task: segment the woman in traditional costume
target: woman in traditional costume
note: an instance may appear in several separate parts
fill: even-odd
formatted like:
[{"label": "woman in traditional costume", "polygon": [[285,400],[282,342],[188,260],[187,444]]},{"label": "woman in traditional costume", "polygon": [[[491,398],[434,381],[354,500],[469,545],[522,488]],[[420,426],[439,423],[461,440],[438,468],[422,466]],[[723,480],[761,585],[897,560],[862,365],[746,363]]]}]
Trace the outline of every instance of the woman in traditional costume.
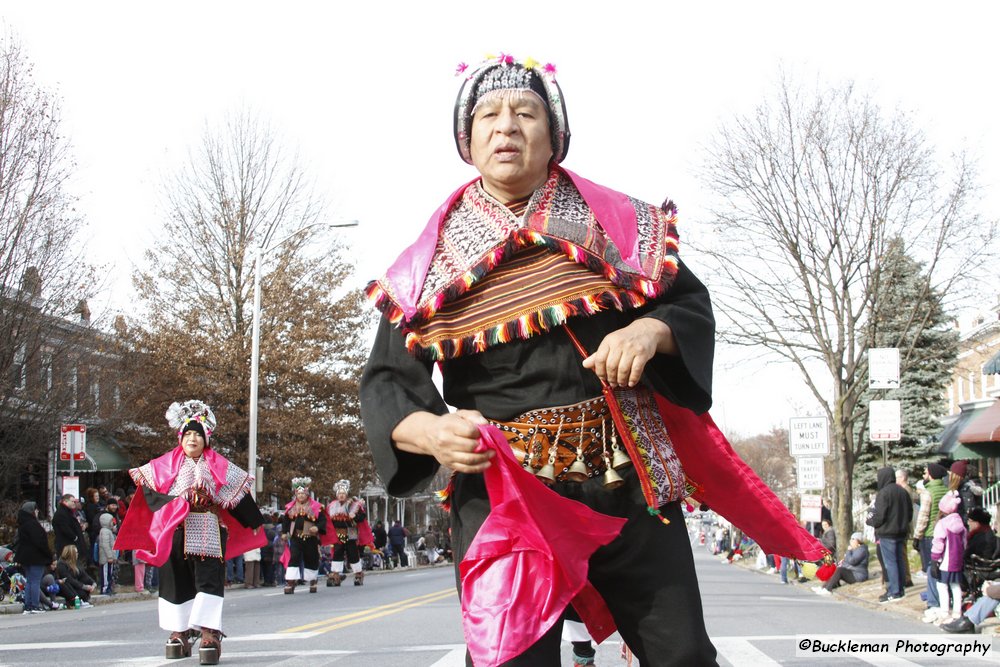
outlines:
[{"label": "woman in traditional costume", "polygon": [[225,587],[225,559],[262,545],[264,541],[263,518],[250,491],[254,482],[252,476],[209,447],[217,419],[208,405],[196,400],[190,400],[182,404],[172,403],[166,414],[169,425],[177,430],[178,445],[167,453],[129,472],[138,489],[119,532],[115,549],[134,550],[142,560],[160,568],[159,607],[159,627],[171,632],[165,650],[166,659],[188,657],[192,651],[192,639],[200,634],[199,658],[201,664],[218,664],[221,654],[223,600]]},{"label": "woman in traditional costume", "polygon": [[339,586],[342,579],[345,555],[354,575],[354,586],[363,586],[364,574],[360,554],[361,547],[374,545],[373,533],[368,522],[364,501],[356,496],[350,496],[350,481],[342,478],[333,487],[335,497],[329,504],[327,510],[334,528],[333,534],[336,539],[334,543],[330,574],[327,581],[328,586]]},{"label": "woman in traditional costume", "polygon": [[309,582],[309,593],[316,593],[320,556],[321,539],[325,539],[327,531],[327,516],[321,503],[311,497],[310,488],[312,481],[310,477],[297,477],[292,480],[294,498],[286,505],[282,521],[282,539],[287,542],[287,547],[282,555],[282,562],[286,569],[286,583],[284,594],[293,594],[298,581]]}]

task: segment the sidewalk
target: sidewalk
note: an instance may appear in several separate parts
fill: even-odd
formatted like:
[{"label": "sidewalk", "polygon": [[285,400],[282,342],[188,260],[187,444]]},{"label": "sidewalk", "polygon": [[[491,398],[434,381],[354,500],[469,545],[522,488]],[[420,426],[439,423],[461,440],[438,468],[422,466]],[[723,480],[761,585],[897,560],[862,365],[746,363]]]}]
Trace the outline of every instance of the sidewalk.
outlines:
[{"label": "sidewalk", "polygon": [[[840,586],[832,592],[832,597],[870,608],[907,617],[920,622],[928,605],[919,597],[926,589],[926,578],[918,575],[913,577],[913,587],[907,587],[901,600],[889,603],[880,603],[879,598],[885,591],[879,570],[876,568],[871,571],[872,577],[864,582]],[[980,627],[980,633],[989,635],[995,632],[1000,636],[1000,619],[991,616]],[[773,577],[776,584],[781,585],[778,573],[771,574],[766,570],[758,570],[750,561],[737,561],[737,564],[752,572],[764,576]],[[789,576],[789,585],[801,586],[810,589],[815,586],[821,586],[822,582],[812,577],[803,583],[799,583]]]},{"label": "sidewalk", "polygon": [[[110,595],[91,594],[90,603],[95,606],[142,600],[155,599],[157,594],[149,591],[137,592],[130,586],[122,586],[115,595]],[[365,577],[387,575],[399,572],[409,572],[432,568],[451,567],[453,563],[447,562],[431,565],[415,565],[404,568],[398,567],[391,570],[365,570]],[[20,615],[23,611],[23,604],[5,599],[0,605],[0,615]],[[228,585],[227,590],[245,589],[244,583]],[[325,586],[325,575],[322,575],[320,584]],[[60,611],[76,611],[68,608]],[[273,588],[280,588],[279,584]]]}]

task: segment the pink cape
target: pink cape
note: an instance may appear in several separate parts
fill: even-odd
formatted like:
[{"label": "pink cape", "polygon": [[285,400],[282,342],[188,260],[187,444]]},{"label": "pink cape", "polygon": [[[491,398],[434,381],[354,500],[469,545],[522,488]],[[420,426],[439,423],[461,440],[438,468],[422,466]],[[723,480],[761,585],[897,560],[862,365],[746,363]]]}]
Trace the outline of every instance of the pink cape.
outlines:
[{"label": "pink cape", "polygon": [[567,605],[572,603],[595,640],[600,643],[616,629],[604,600],[587,580],[589,558],[598,548],[615,540],[627,520],[603,515],[576,501],[558,495],[517,464],[504,436],[493,425],[480,426],[480,451],[489,447],[497,452],[492,465],[483,473],[492,510],[479,530],[460,565],[463,629],[471,657],[477,667],[495,667],[523,653],[560,619]]},{"label": "pink cape", "polygon": [[[170,556],[174,530],[188,515],[190,504],[181,497],[175,497],[156,512],[151,511],[140,488],[135,494],[117,536],[114,548],[122,550],[134,550],[141,560],[158,567],[163,565]],[[255,531],[242,525],[227,510],[219,508],[218,513],[221,521],[226,524],[228,535],[225,552],[226,559],[238,556],[252,549],[264,546],[266,538],[262,530]],[[150,462],[154,478],[153,490],[166,495],[179,471],[185,457],[182,447],[178,445],[174,449]],[[213,450],[206,448],[203,454],[218,487],[225,484],[229,461]]]}]

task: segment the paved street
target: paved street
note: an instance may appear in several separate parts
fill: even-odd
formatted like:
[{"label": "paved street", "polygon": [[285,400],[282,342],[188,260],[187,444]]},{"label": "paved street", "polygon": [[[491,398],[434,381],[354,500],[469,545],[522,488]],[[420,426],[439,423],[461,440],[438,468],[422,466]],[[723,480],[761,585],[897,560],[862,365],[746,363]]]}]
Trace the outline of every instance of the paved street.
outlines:
[{"label": "paved street", "polygon": [[[299,590],[294,596],[284,596],[279,589],[233,590],[226,593],[224,663],[234,665],[320,666],[324,665],[446,667],[465,664],[458,609],[450,566],[369,575],[363,587],[322,588],[315,596]],[[737,566],[723,564],[700,547],[695,550],[709,630],[718,649],[721,665],[926,665],[973,664],[985,662],[976,658],[905,658],[890,656],[820,658],[795,656],[796,639],[832,635],[865,641],[873,636],[890,641],[906,637],[939,642],[945,635],[940,630],[884,608],[872,609],[833,597],[818,597],[803,585],[779,585],[778,579]],[[168,661],[163,658],[164,633],[156,627],[156,600],[151,599],[98,605],[88,610],[51,612],[40,616],[0,615],[0,665],[197,665],[196,659]],[[616,635],[599,648],[598,665],[624,665],[619,656],[620,644]],[[572,665],[568,644],[564,644],[564,665]]]}]

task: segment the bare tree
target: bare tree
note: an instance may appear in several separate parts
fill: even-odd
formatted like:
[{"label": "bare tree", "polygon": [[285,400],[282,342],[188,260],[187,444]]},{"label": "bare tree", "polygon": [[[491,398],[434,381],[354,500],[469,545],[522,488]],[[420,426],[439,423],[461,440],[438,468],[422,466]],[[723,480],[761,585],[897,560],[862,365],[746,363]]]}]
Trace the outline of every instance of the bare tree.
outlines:
[{"label": "bare tree", "polygon": [[89,315],[84,300],[91,295],[95,284],[93,271],[87,265],[80,233],[82,222],[66,186],[74,167],[67,139],[60,134],[61,118],[58,98],[34,81],[33,68],[14,36],[0,36],[0,444],[0,498],[20,474],[44,476],[46,455],[58,439],[59,424],[79,413],[75,385],[68,380],[78,369],[81,340],[89,337],[88,327],[70,324],[64,319],[75,311]]},{"label": "bare tree", "polygon": [[[148,312],[126,344],[134,352],[129,395],[139,409],[141,422],[154,437],[135,435],[148,446],[145,455],[162,452],[166,443],[163,411],[171,401],[198,397],[213,406],[221,423],[215,445],[231,456],[247,452],[253,297],[254,252],[258,246],[270,250],[262,255],[262,303],[259,407],[259,463],[264,466],[267,490],[284,495],[291,476],[307,474],[327,489],[338,477],[350,477],[360,484],[371,479],[372,470],[360,424],[356,385],[363,363],[363,337],[369,317],[359,290],[347,291],[342,285],[352,270],[342,243],[319,235],[316,223],[333,222],[293,156],[286,156],[270,127],[249,110],[231,116],[222,128],[207,128],[200,146],[164,189],[168,208],[158,245],[146,253],[148,268],[134,276],[141,300]],[[309,247],[327,238],[325,254],[309,254]]]},{"label": "bare tree", "polygon": [[[969,293],[969,281],[994,251],[995,225],[976,214],[977,192],[974,166],[963,154],[944,169],[926,138],[903,113],[886,113],[868,96],[859,94],[852,85],[813,90],[784,78],[772,98],[723,126],[709,146],[703,181],[720,197],[714,212],[714,243],[707,249],[717,277],[712,281],[724,341],[752,349],[756,356],[766,351],[795,365],[830,422],[836,469],[833,491],[838,533],[850,535],[854,464],[861,445],[852,438],[868,415],[859,397],[867,386],[867,351],[876,342],[900,345],[903,371],[913,362],[911,344],[930,323],[927,315],[935,309],[927,303],[941,295],[953,306]],[[883,257],[896,238],[904,244],[903,253],[924,265],[923,282],[909,303],[895,304],[892,320],[906,325],[894,330],[898,341],[878,339],[879,323],[888,319],[878,297],[884,277]]]}]

